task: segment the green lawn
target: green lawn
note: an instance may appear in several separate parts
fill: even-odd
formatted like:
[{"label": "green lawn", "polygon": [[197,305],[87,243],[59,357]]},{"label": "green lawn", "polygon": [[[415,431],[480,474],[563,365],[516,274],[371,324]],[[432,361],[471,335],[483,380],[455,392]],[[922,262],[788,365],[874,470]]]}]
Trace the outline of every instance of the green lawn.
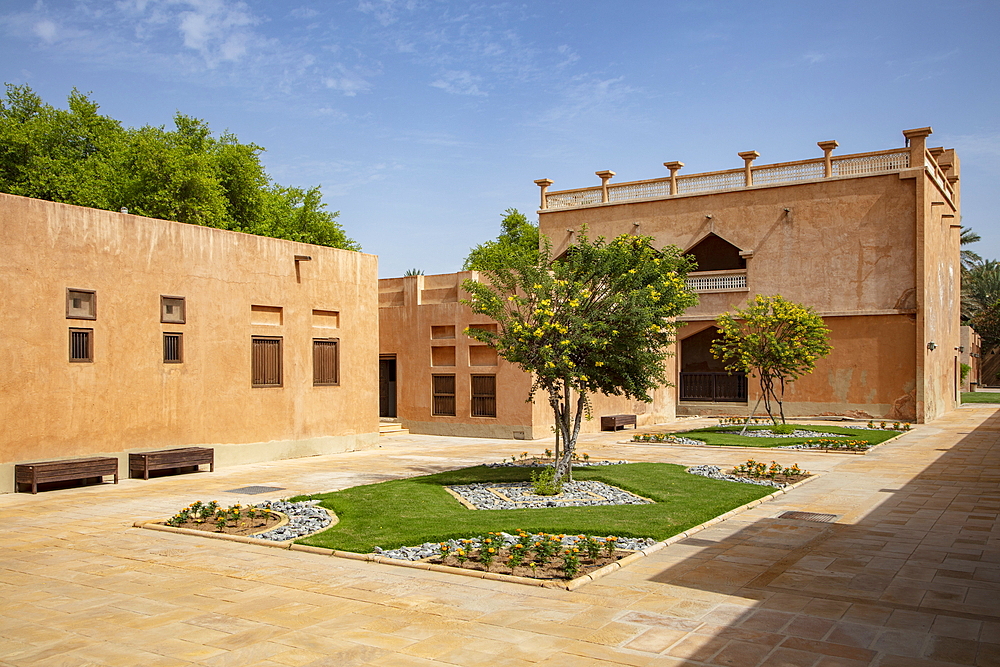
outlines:
[{"label": "green lawn", "polygon": [[961,403],[1000,403],[1000,392],[963,392],[961,395]]},{"label": "green lawn", "polygon": [[[740,446],[758,448],[765,448],[798,444],[805,442],[813,438],[756,438],[737,435],[743,426],[712,427],[677,433],[675,435],[701,440],[710,445]],[[827,426],[802,425],[796,424],[797,427],[817,432],[853,436],[853,439],[864,440],[876,445],[898,434],[896,431],[856,429]],[[757,430],[770,429],[768,424],[763,426],[749,426],[747,430]],[[881,422],[876,419],[876,425]]]},{"label": "green lawn", "polygon": [[489,482],[527,481],[531,471],[526,468],[489,468],[480,466],[430,475],[356,487],[331,493],[297,497],[292,500],[319,499],[341,519],[339,524],[319,534],[301,539],[299,543],[362,553],[371,552],[376,545],[388,549],[453,538],[468,538],[491,531],[513,532],[518,529],[559,534],[610,535],[664,539],[746,503],[774,492],[773,488],[710,479],[686,473],[683,466],[658,463],[636,463],[594,468],[574,469],[574,478],[578,480],[596,480],[611,484],[653,500],[655,504],[506,510],[468,510],[443,489],[443,485]]}]

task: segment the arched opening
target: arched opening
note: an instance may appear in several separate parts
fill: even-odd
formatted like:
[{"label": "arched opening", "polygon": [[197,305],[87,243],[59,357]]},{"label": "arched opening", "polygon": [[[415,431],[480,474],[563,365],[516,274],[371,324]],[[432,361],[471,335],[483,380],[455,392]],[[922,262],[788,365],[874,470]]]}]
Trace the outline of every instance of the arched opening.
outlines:
[{"label": "arched opening", "polygon": [[741,249],[713,233],[710,233],[685,253],[693,256],[697,262],[697,271],[714,271],[746,269],[746,260],[741,254]]},{"label": "arched opening", "polygon": [[723,363],[712,355],[711,346],[719,334],[719,330],[713,326],[681,340],[680,345],[679,401],[719,402],[747,402],[747,379],[745,373],[730,373],[725,370]]}]

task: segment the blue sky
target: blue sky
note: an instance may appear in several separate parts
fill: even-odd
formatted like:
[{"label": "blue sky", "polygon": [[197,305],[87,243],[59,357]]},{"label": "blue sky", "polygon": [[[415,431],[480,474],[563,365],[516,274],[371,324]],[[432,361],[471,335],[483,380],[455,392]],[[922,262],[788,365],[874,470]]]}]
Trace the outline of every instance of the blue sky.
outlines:
[{"label": "blue sky", "polygon": [[323,187],[325,200],[365,251],[378,254],[383,278],[417,267],[429,274],[457,270],[470,246],[496,236],[503,209],[515,206],[533,217],[539,201],[535,178],[552,178],[555,190],[598,184],[594,171],[613,169],[618,182],[666,176],[663,161],[682,160],[685,173],[740,167],[739,151],[758,150],[759,164],[819,156],[817,140],[838,139],[841,154],[902,146],[902,129],[931,125],[930,145],[956,147],[962,161],[963,222],[984,237],[972,250],[1000,259],[1000,39],[1000,3],[963,1],[717,2],[459,2],[428,0],[376,0],[263,2],[220,0],[3,1],[0,5],[0,74],[5,82],[30,85],[48,102],[62,107],[72,87],[91,92],[103,111],[131,126],[168,124],[177,109],[267,148],[262,159],[279,184]]}]

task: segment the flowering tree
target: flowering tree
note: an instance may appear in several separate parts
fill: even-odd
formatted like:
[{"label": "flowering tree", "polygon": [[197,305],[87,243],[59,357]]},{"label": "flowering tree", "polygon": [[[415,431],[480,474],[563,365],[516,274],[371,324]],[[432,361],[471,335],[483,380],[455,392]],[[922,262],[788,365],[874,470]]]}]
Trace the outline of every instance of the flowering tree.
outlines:
[{"label": "flowering tree", "polygon": [[674,245],[659,251],[652,247],[651,238],[623,235],[609,242],[599,237],[593,243],[583,233],[562,258],[552,260],[549,241],[543,238],[538,256],[512,255],[508,264],[484,270],[485,282],[466,281],[462,287],[472,296],[466,303],[476,312],[497,320],[498,331],[468,330],[467,334],[496,348],[499,355],[533,374],[534,381],[527,400],[531,401],[539,390],[546,392],[564,448],[555,463],[555,483],[570,476],[571,462],[583,416],[590,417],[588,397],[593,391],[651,402],[650,390],[668,383],[663,364],[676,329],[675,318],[698,301],[685,285],[685,277],[693,263]]},{"label": "flowering tree", "polygon": [[783,411],[783,397],[786,384],[813,370],[816,360],[827,355],[833,349],[827,342],[829,332],[822,319],[812,309],[776,296],[757,295],[746,309],[724,314],[716,322],[722,336],[712,346],[713,355],[724,362],[728,371],[748,372],[758,377],[765,408],[773,422],[777,423],[771,405],[776,403],[782,423],[786,421]]}]

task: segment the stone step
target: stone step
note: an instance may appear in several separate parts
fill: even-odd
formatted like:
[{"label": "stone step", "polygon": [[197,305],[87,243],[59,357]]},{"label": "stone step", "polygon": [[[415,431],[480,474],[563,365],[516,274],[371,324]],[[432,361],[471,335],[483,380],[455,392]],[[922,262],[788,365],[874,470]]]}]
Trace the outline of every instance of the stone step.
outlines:
[{"label": "stone step", "polygon": [[390,422],[380,422],[379,429],[379,435],[381,436],[405,434],[409,433],[408,429],[403,428],[401,424]]}]

